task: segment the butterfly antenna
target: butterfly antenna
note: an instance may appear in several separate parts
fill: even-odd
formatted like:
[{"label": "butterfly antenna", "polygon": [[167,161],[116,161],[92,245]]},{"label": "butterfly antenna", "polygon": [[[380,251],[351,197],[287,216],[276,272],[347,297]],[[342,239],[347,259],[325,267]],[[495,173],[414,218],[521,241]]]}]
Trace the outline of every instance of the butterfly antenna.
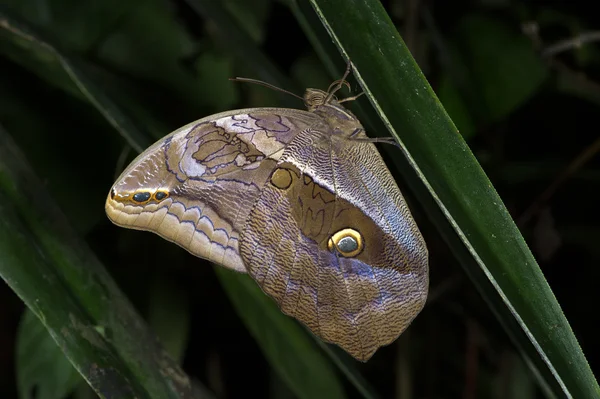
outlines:
[{"label": "butterfly antenna", "polygon": [[230,81],[235,81],[251,83],[257,84],[268,88],[288,94],[293,96],[303,101],[304,101],[303,97],[296,95],[296,94],[263,81],[258,80],[249,78],[236,77],[234,78],[229,78]]}]

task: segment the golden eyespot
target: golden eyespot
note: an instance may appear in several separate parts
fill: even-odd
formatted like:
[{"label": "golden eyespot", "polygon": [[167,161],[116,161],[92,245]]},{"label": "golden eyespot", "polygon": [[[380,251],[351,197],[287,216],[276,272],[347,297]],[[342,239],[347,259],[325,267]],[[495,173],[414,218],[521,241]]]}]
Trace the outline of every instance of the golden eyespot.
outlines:
[{"label": "golden eyespot", "polygon": [[364,240],[358,231],[350,228],[346,228],[337,232],[331,236],[328,242],[328,248],[330,251],[337,250],[343,257],[354,257],[361,253],[364,247]]},{"label": "golden eyespot", "polygon": [[293,181],[291,173],[288,169],[281,168],[277,168],[271,176],[271,184],[276,187],[280,189],[286,189],[290,187]]}]

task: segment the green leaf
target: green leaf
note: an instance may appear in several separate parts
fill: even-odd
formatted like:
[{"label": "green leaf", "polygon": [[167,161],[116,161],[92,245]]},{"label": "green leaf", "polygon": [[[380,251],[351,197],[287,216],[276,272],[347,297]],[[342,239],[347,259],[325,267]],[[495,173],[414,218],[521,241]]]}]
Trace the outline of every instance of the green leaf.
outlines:
[{"label": "green leaf", "polygon": [[462,136],[467,140],[473,136],[475,132],[475,127],[468,108],[461,96],[459,91],[447,75],[446,77],[445,75],[438,89],[438,96],[443,105],[457,127]]},{"label": "green leaf", "polygon": [[251,38],[257,43],[262,43],[265,35],[265,23],[272,4],[272,0],[255,0],[251,2],[244,0],[225,0],[223,3],[232,16],[244,29]]},{"label": "green leaf", "polygon": [[5,0],[2,5],[11,9],[14,14],[27,21],[38,29],[42,29],[52,36],[65,38],[67,47],[84,51],[93,46],[109,32],[127,15],[135,12],[147,0],[134,0],[125,2],[118,0],[107,0],[99,2],[83,2],[76,0],[63,0],[59,1],[43,0]]},{"label": "green leaf", "polygon": [[345,397],[341,386],[330,364],[312,340],[292,318],[283,315],[273,300],[266,296],[249,276],[236,273],[219,267],[217,273],[230,299],[236,307],[238,313],[262,349],[270,363],[274,366],[279,375],[299,398],[341,398]]},{"label": "green leaf", "polygon": [[179,289],[175,283],[169,276],[159,272],[154,275],[152,280],[149,309],[148,322],[157,335],[167,351],[174,360],[180,365],[183,361],[189,338],[189,334],[190,314],[188,293]]},{"label": "green leaf", "polygon": [[26,159],[6,132],[0,129],[0,255],[0,275],[42,322],[58,345],[78,371],[95,390],[100,397],[129,398],[175,398],[190,397],[195,390],[187,377],[166,354],[142,320],[92,253],[68,224],[27,163]]},{"label": "green leaf", "polygon": [[39,74],[48,81],[65,91],[79,98],[88,100],[102,115],[127,141],[131,146],[139,151],[150,143],[148,137],[139,131],[131,120],[123,115],[119,108],[107,99],[105,91],[101,89],[88,76],[86,67],[80,60],[63,55],[60,49],[54,44],[44,39],[30,26],[11,15],[0,7],[0,18],[2,22],[0,33],[4,39],[1,43],[6,46],[3,50],[17,62],[20,62]]},{"label": "green leaf", "polygon": [[224,82],[228,82],[228,79],[234,76],[234,62],[233,57],[224,57],[212,52],[207,51],[197,59],[194,66],[199,76],[199,85],[202,89],[202,94],[198,100],[208,106],[213,105],[219,109],[228,109],[234,106],[239,100],[239,96],[237,87],[231,84],[224,85]]},{"label": "green leaf", "polygon": [[529,39],[519,29],[512,29],[493,18],[476,15],[469,15],[463,19],[459,25],[457,39],[458,54],[462,57],[468,76],[465,83],[469,90],[477,94],[471,102],[473,108],[478,109],[481,113],[480,117],[484,123],[495,122],[505,117],[511,112],[531,98],[548,76],[548,70],[536,53]]},{"label": "green leaf", "polygon": [[[409,165],[401,170],[438,228],[477,285],[525,356],[542,372],[540,382],[558,396],[568,395],[578,398],[590,398],[600,396],[600,390],[576,339],[537,263],[502,201],[454,125],[412,57],[379,1],[310,0],[312,5],[344,58],[350,58],[354,65],[354,73],[375,110],[384,122],[388,130],[398,141]],[[425,187],[429,193],[429,199],[424,191]]]},{"label": "green leaf", "polygon": [[[215,30],[219,40],[227,45],[229,49],[235,56],[239,63],[238,67],[246,70],[250,69],[256,78],[293,92],[298,91],[299,89],[264,53],[256,44],[254,39],[250,36],[246,30],[240,27],[236,20],[239,16],[234,17],[223,3],[210,0],[185,0],[194,11],[203,16],[211,23]],[[286,95],[277,96],[282,103],[291,106],[296,104],[295,100]]]},{"label": "green leaf", "polygon": [[[183,104],[195,105],[199,107],[202,103],[200,94],[202,81],[193,79],[195,77],[186,66],[186,60],[192,57],[198,50],[198,45],[182,25],[175,18],[165,18],[171,11],[168,2],[160,0],[145,0],[141,6],[124,16],[114,28],[98,46],[97,52],[100,59],[112,67],[136,77],[136,79],[145,80],[164,89],[167,94],[180,99]],[[231,85],[228,81],[218,81],[214,84]],[[152,35],[147,34],[152,31]]]},{"label": "green leaf", "polygon": [[80,375],[64,355],[61,349],[48,333],[44,326],[32,311],[26,311],[22,316],[18,331],[16,362],[19,397],[24,399],[34,397],[38,399],[59,399],[67,396],[83,381]]}]

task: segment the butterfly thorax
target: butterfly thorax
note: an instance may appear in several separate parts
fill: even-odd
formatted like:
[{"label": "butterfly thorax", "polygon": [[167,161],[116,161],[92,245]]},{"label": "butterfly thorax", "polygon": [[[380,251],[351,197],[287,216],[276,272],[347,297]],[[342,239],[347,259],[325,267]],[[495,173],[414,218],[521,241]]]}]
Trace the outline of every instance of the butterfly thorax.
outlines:
[{"label": "butterfly thorax", "polygon": [[321,117],[330,127],[333,134],[347,137],[358,138],[362,138],[366,137],[365,131],[358,119],[353,113],[338,102],[337,98],[322,90],[316,89],[308,88],[304,95],[304,102],[309,112],[312,112]]}]

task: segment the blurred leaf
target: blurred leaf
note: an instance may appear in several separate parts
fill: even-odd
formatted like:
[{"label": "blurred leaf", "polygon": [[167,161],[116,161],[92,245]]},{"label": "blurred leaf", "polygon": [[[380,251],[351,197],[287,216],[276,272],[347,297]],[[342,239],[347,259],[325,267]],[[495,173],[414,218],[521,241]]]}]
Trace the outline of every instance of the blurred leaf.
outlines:
[{"label": "blurred leaf", "polygon": [[479,116],[486,123],[498,121],[531,98],[548,76],[547,69],[534,50],[530,40],[515,27],[510,28],[495,19],[476,15],[469,15],[462,20],[459,26],[456,41],[456,45],[468,71],[469,84],[475,92],[480,93],[477,100],[483,102],[476,108],[485,114]]},{"label": "blurred leaf", "polygon": [[556,85],[558,90],[566,94],[580,97],[596,104],[600,104],[600,85],[579,72],[565,68],[559,68]]},{"label": "blurred leaf", "polygon": [[378,396],[373,388],[365,379],[361,374],[358,369],[360,366],[350,355],[337,346],[330,344],[324,342],[312,334],[306,326],[305,330],[314,337],[315,341],[330,358],[333,363],[337,366],[342,374],[350,381],[361,396],[366,399],[376,399]]},{"label": "blurred leaf", "polygon": [[326,88],[331,84],[331,80],[328,75],[323,69],[322,63],[320,62],[318,58],[313,55],[311,55],[298,58],[292,67],[292,74],[297,81],[302,83],[303,86],[307,88],[311,87],[314,88]]},{"label": "blurred leaf", "polygon": [[[201,105],[202,91],[201,81],[197,80],[198,76],[193,69],[186,65],[186,61],[193,58],[198,49],[198,45],[178,20],[172,17],[173,12],[170,7],[168,2],[161,0],[146,0],[143,6],[128,14],[102,42],[97,49],[98,56],[103,62],[129,74],[139,80],[145,80],[159,86],[183,103],[191,107]],[[217,81],[213,85],[219,84],[223,86],[230,85],[230,81]],[[147,34],[151,31],[152,35]]]},{"label": "blurred leaf", "polygon": [[[90,53],[96,58],[110,66],[134,75],[139,79],[145,78],[165,87],[170,91],[178,93],[191,104],[197,103],[199,97],[197,93],[201,86],[188,84],[193,73],[185,68],[184,60],[196,51],[196,44],[178,21],[168,17],[172,12],[168,2],[161,0],[139,0],[124,2],[116,0],[97,2],[82,2],[71,0],[49,2],[36,0],[16,1],[10,0],[6,3],[14,10],[18,10],[21,18],[34,23],[37,28],[42,28],[46,36],[61,38],[62,46],[70,52],[81,54]],[[219,82],[223,86],[230,82]],[[150,30],[153,34],[147,35]]]},{"label": "blurred leaf", "polygon": [[52,85],[76,97],[83,98],[83,96],[72,81],[70,77],[63,67],[60,61],[56,56],[53,48],[39,40],[32,32],[31,27],[26,28],[21,20],[13,14],[10,14],[4,5],[0,5],[0,40],[0,49],[3,54],[14,61],[19,63],[30,70],[34,71],[41,77]]},{"label": "blurred leaf", "polygon": [[[264,53],[256,44],[254,40],[245,29],[239,27],[235,20],[241,16],[234,17],[222,2],[217,2],[210,0],[185,0],[193,10],[204,17],[213,28],[219,40],[223,42],[234,55],[238,61],[238,68],[245,70],[251,70],[255,78],[293,92],[300,90]],[[282,105],[295,106],[296,101],[288,95],[277,93]]]},{"label": "blurred leaf", "polygon": [[152,329],[157,335],[169,354],[178,364],[182,364],[189,339],[190,323],[189,297],[187,292],[180,289],[168,275],[159,272],[154,274],[151,287],[148,322]]},{"label": "blurred leaf", "polygon": [[534,382],[530,377],[530,373],[527,372],[527,366],[521,358],[511,353],[503,353],[500,360],[501,364],[501,372],[492,378],[495,379],[490,386],[493,398],[500,399],[508,398],[515,399],[534,399],[537,397]]},{"label": "blurred leaf", "polygon": [[42,28],[52,36],[66,39],[66,44],[70,49],[87,50],[112,30],[119,23],[121,19],[141,8],[140,6],[148,0],[134,0],[125,2],[118,0],[89,1],[67,0],[56,1],[46,0],[3,0],[3,6],[8,7],[17,15],[38,28]]},{"label": "blurred leaf", "polygon": [[25,158],[7,133],[0,130],[0,232],[0,275],[41,321],[74,366],[101,397],[175,398],[192,397],[194,391],[187,377],[165,353],[141,319],[82,240],[70,227],[26,162]]},{"label": "blurred leaf", "polygon": [[[31,90],[31,86],[22,84],[23,80],[35,81],[34,76],[13,66],[4,70],[12,79],[0,81],[0,118],[8,131],[19,130],[15,140],[22,150],[27,153],[31,160],[32,166],[37,172],[45,187],[49,191],[71,219],[76,230],[84,234],[92,230],[99,220],[101,212],[90,212],[90,207],[102,207],[106,189],[97,184],[105,176],[100,168],[74,168],[73,164],[83,165],[88,164],[101,165],[104,157],[111,156],[120,140],[115,136],[96,143],[97,152],[81,152],[81,130],[73,126],[85,126],[86,135],[90,137],[99,137],[110,127],[95,111],[92,107],[57,90]],[[88,200],[81,202],[81,193],[86,193]]]},{"label": "blurred leaf", "polygon": [[[354,73],[375,109],[399,143],[413,170],[409,183],[421,195],[425,184],[439,209],[427,209],[433,220],[478,286],[517,344],[543,373],[539,382],[560,397],[565,394],[580,398],[590,398],[600,395],[600,390],[575,337],[556,300],[527,245],[495,190],[422,74],[379,1],[310,0],[343,56],[351,59],[355,67]],[[540,82],[543,72],[521,41],[509,36],[505,30],[490,20],[488,30],[481,19],[472,19],[466,24],[484,30],[482,42],[474,38],[473,48],[479,51],[476,77],[486,77],[484,65],[488,68],[514,68],[514,80],[526,85],[523,89],[499,76],[509,89],[503,88],[487,79],[483,92],[490,98],[496,89],[505,98],[500,106],[492,108],[494,118],[503,114],[530,95]],[[482,43],[494,34],[501,43],[498,49],[485,49]],[[470,253],[470,261],[465,255],[464,247],[455,241],[458,236]],[[496,59],[496,65],[480,58],[484,55]],[[504,55],[510,54],[511,58],[499,58],[493,54],[495,50]],[[437,218],[441,208],[448,222]],[[514,329],[514,318],[523,330]],[[418,174],[421,184],[415,181],[414,170]],[[411,175],[409,169],[402,169],[404,175]],[[447,222],[455,231],[450,235]],[[423,197],[426,207],[432,204]],[[517,67],[523,62],[524,68]]]},{"label": "blurred leaf", "polygon": [[33,312],[27,310],[23,313],[18,330],[16,363],[19,397],[25,399],[34,397],[38,399],[60,399],[69,395],[83,381],[80,375],[65,356],[61,349],[48,333],[46,329]]},{"label": "blurred leaf", "polygon": [[115,105],[108,101],[104,90],[100,89],[85,73],[80,61],[66,57],[54,46],[43,39],[30,27],[10,16],[0,6],[1,36],[7,40],[0,41],[3,44],[13,44],[24,50],[15,55],[14,46],[9,46],[3,50],[17,62],[22,62],[49,81],[56,85],[56,77],[60,77],[59,87],[79,98],[88,100],[102,115],[127,141],[134,148],[140,150],[151,143],[147,137],[136,128],[130,119],[125,117]]},{"label": "blurred leaf", "polygon": [[207,106],[213,106],[220,110],[226,110],[231,108],[239,99],[239,94],[238,87],[227,80],[234,76],[234,62],[233,57],[225,57],[212,52],[207,51],[197,59],[194,66],[199,76],[199,89],[197,93],[198,101]]},{"label": "blurred leaf", "polygon": [[235,273],[224,268],[216,268],[217,273],[230,299],[236,308],[238,313],[262,349],[265,355],[274,368],[295,394],[300,398],[341,398],[345,397],[343,390],[330,364],[295,320],[282,314],[274,301],[266,296],[249,276]]},{"label": "blurred leaf", "polygon": [[246,0],[227,0],[223,2],[226,8],[240,25],[242,25],[249,36],[257,43],[262,43],[264,39],[265,29],[265,22],[271,8],[272,0],[254,0],[250,2]]},{"label": "blurred leaf", "polygon": [[467,105],[463,100],[459,91],[447,75],[444,77],[438,88],[437,94],[441,102],[463,137],[467,140],[475,135],[476,130]]}]

